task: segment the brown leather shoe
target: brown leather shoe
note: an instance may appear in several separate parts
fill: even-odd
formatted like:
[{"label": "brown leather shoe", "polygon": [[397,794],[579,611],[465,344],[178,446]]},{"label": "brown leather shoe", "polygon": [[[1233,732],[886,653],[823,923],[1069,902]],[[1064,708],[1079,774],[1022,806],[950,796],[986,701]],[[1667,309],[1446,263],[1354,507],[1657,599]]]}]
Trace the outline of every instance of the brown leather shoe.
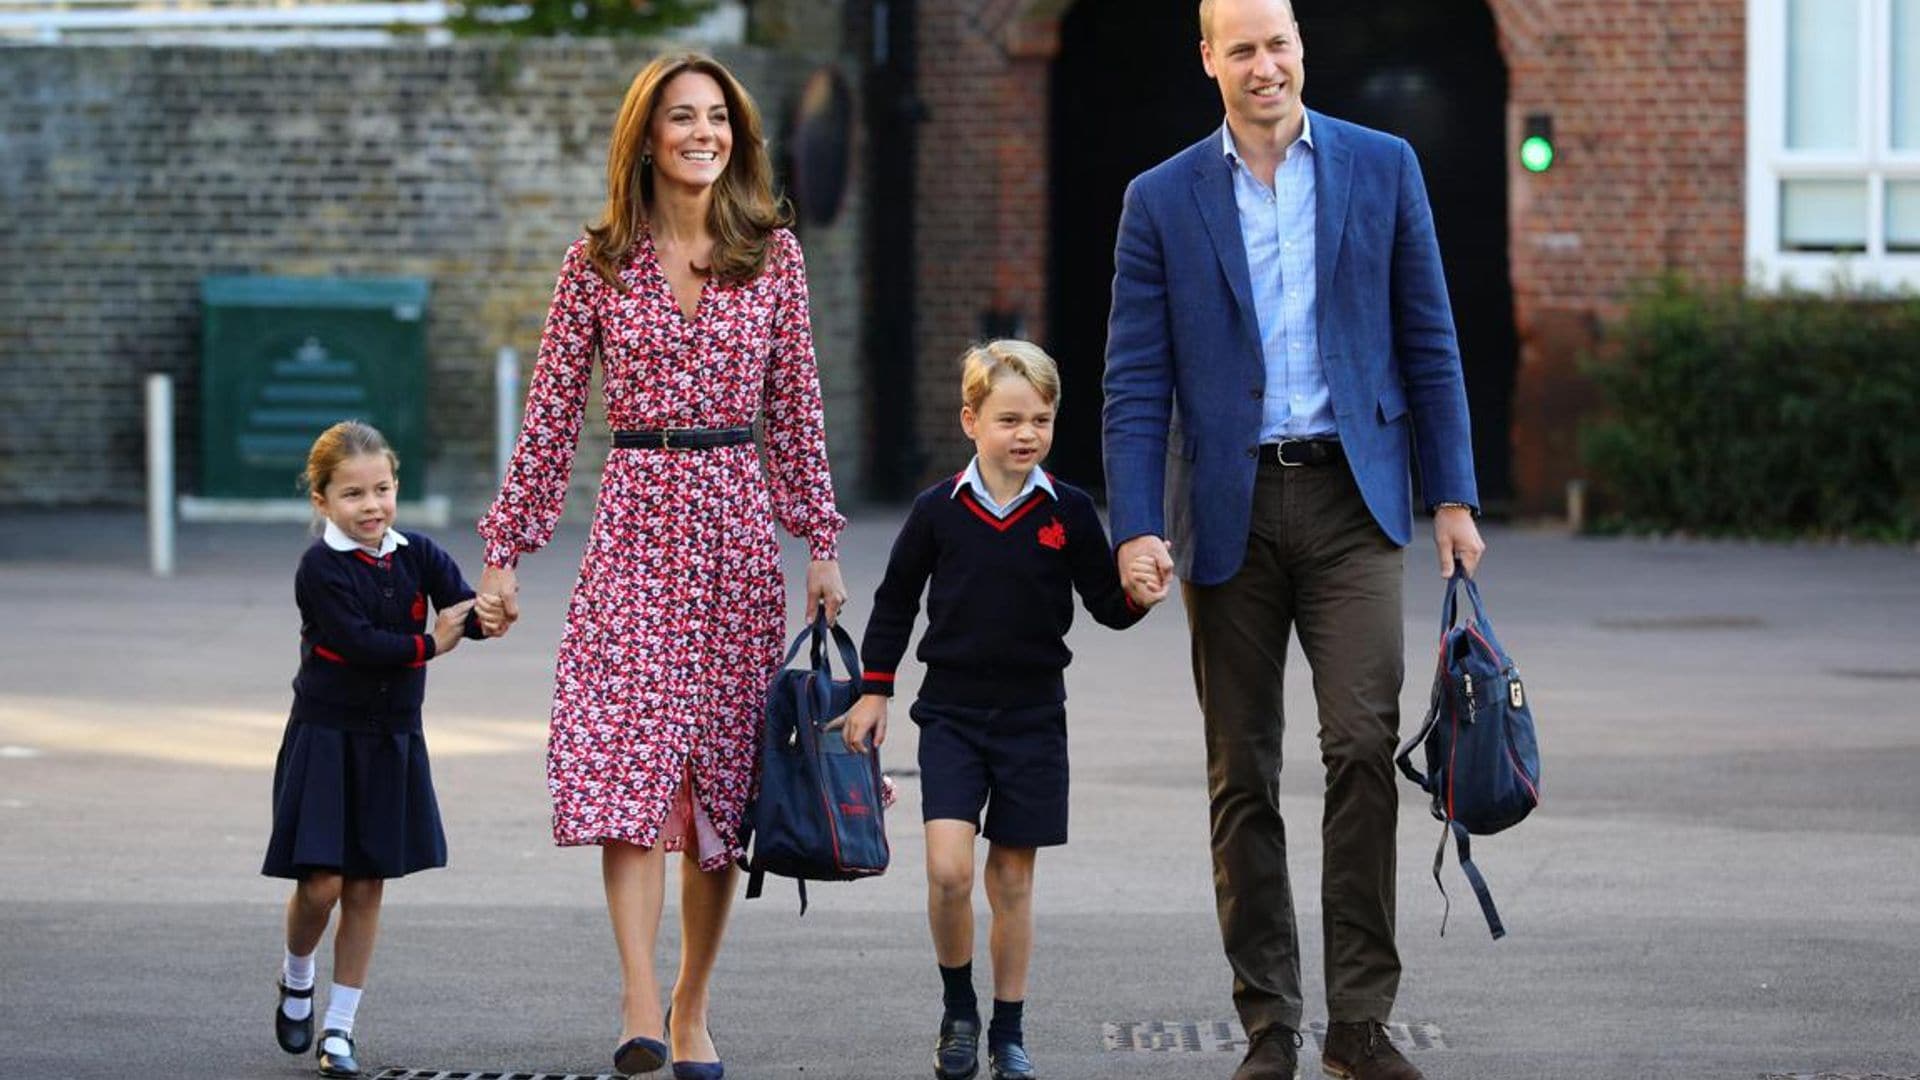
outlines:
[{"label": "brown leather shoe", "polygon": [[1329,1023],[1324,1046],[1322,1067],[1327,1076],[1342,1080],[1423,1080],[1423,1074],[1407,1060],[1390,1041],[1383,1025],[1374,1021]]},{"label": "brown leather shoe", "polygon": [[1232,1076],[1232,1080],[1295,1080],[1298,1065],[1297,1048],[1302,1044],[1301,1037],[1293,1030],[1277,1024],[1273,1024],[1260,1030],[1251,1037],[1247,1054]]}]

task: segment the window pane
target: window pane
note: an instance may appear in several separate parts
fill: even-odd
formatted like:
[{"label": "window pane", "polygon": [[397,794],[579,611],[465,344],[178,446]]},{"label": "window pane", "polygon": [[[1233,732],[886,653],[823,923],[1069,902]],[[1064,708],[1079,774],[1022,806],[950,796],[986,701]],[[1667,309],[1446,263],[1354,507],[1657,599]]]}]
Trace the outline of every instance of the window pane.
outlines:
[{"label": "window pane", "polygon": [[1858,145],[1859,28],[1860,0],[1788,0],[1788,25],[1787,148],[1801,150],[1857,149]]},{"label": "window pane", "polygon": [[1789,180],[1781,184],[1781,248],[1788,251],[1864,251],[1866,247],[1868,186],[1864,180]]},{"label": "window pane", "polygon": [[1887,250],[1903,252],[1920,252],[1920,181],[1887,182],[1886,196]]},{"label": "window pane", "polygon": [[1920,150],[1920,0],[1892,0],[1892,61],[1891,144],[1897,150]]}]

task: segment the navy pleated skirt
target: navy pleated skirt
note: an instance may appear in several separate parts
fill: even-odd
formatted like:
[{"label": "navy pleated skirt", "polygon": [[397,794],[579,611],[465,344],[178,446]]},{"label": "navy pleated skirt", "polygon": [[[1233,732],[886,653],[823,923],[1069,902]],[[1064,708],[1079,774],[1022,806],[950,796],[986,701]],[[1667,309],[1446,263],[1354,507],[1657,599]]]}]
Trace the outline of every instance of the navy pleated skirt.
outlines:
[{"label": "navy pleated skirt", "polygon": [[367,731],[290,720],[283,736],[273,783],[273,828],[261,873],[269,876],[302,880],[314,871],[332,871],[351,878],[391,878],[446,865],[447,851],[424,738],[419,731]]}]

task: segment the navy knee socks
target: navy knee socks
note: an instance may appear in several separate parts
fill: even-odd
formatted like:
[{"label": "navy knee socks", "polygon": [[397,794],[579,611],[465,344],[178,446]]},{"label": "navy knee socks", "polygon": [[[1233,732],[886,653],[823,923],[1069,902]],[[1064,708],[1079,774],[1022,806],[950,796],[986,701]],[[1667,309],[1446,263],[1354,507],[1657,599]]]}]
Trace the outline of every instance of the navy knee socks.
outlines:
[{"label": "navy knee socks", "polygon": [[955,967],[939,966],[943,987],[943,1003],[946,1016],[955,1019],[978,1019],[978,1001],[972,982],[972,966],[971,961]]}]

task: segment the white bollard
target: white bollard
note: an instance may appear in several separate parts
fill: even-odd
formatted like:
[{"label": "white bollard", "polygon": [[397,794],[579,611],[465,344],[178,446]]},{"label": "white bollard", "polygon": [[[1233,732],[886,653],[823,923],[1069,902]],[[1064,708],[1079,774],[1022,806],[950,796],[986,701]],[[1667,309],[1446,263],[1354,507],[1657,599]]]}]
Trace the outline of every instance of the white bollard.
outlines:
[{"label": "white bollard", "polygon": [[146,381],[147,445],[147,513],[151,571],[157,577],[171,577],[174,569],[174,423],[173,384],[171,375],[156,373],[148,376]]},{"label": "white bollard", "polygon": [[520,414],[520,369],[516,349],[504,346],[499,349],[496,359],[496,478],[504,481],[517,437]]}]

